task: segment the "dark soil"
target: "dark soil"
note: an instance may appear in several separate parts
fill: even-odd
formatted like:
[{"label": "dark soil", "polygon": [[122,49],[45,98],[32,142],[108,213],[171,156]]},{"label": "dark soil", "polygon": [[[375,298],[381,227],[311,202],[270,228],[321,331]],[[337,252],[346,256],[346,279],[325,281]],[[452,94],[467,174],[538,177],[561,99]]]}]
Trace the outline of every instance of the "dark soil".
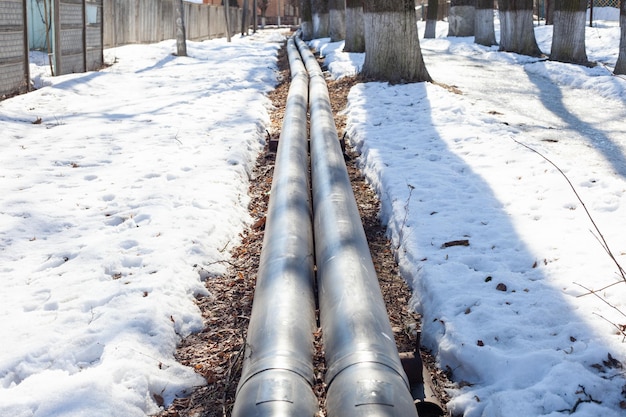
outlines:
[{"label": "dark soil", "polygon": [[[240,374],[249,316],[251,311],[256,275],[259,263],[275,155],[267,147],[258,159],[249,193],[252,199],[249,209],[251,214],[256,221],[251,228],[243,233],[241,245],[233,250],[227,275],[207,278],[206,284],[211,296],[198,299],[197,303],[204,317],[205,327],[202,332],[190,335],[182,341],[176,353],[176,358],[180,363],[192,367],[207,380],[207,385],[195,389],[189,397],[177,399],[161,413],[160,417],[229,417],[231,413]],[[419,325],[419,316],[408,308],[411,295],[409,288],[399,274],[392,247],[378,218],[379,201],[355,164],[357,157],[347,146],[347,165],[353,188],[394,333],[399,352],[413,351],[415,347],[415,334],[408,330],[413,323]],[[279,137],[289,85],[289,68],[284,47],[279,56],[280,83],[269,96],[274,106],[268,131],[268,142]],[[360,80],[355,77],[327,82],[339,138],[343,137],[345,129],[345,117],[339,114],[346,106],[349,89]],[[325,368],[322,348],[321,331],[316,333],[316,383],[314,387],[323,410],[325,387],[323,380]],[[432,373],[441,396],[440,401],[445,404],[447,397],[443,389],[449,385],[443,372],[433,368]],[[426,363],[431,367],[434,362],[424,351]]]}]

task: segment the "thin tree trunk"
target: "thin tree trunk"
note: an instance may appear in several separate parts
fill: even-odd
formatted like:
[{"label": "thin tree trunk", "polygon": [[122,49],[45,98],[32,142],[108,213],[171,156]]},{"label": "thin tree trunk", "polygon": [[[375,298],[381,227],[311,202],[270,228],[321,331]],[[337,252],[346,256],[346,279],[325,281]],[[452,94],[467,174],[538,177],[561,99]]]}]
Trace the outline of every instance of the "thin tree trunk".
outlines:
[{"label": "thin tree trunk", "polygon": [[553,25],[554,21],[554,0],[545,0],[545,10],[546,18],[545,16],[546,21],[546,25]]},{"label": "thin tree trunk", "polygon": [[365,41],[363,15],[363,0],[346,0],[346,34],[344,48],[344,52],[351,52],[360,53],[365,52]]},{"label": "thin tree trunk", "polygon": [[177,56],[187,56],[186,43],[186,34],[184,20],[184,9],[183,0],[174,0],[175,2],[174,7],[176,12],[175,14],[176,34]]},{"label": "thin tree trunk", "polygon": [[346,7],[346,0],[329,0],[329,31],[331,42],[337,42],[345,39],[346,25],[345,19]]},{"label": "thin tree trunk", "polygon": [[438,0],[428,0],[427,12],[425,29],[424,38],[430,39],[434,39],[436,36],[436,25],[438,14]]},{"label": "thin tree trunk", "polygon": [[449,17],[448,15],[449,29],[448,36],[455,36],[459,37],[472,36],[474,35],[475,6],[475,0],[453,0],[450,2]]},{"label": "thin tree trunk", "polygon": [[257,33],[258,8],[257,4],[257,0],[252,0],[252,19],[253,33]]},{"label": "thin tree trunk", "polygon": [[498,0],[501,30],[500,31],[500,50],[532,56],[541,56],[542,53],[537,44],[534,31],[533,12],[533,0]]},{"label": "thin tree trunk", "polygon": [[489,46],[495,45],[497,44],[495,36],[494,21],[494,12],[493,8],[494,4],[493,0],[476,0],[475,29],[475,42],[482,45]]},{"label": "thin tree trunk", "polygon": [[416,14],[413,1],[399,0],[369,0],[364,3],[364,19],[366,51],[363,73],[366,77],[397,83],[431,81],[430,77],[424,63],[419,43],[416,21]]},{"label": "thin tree trunk", "polygon": [[550,59],[556,61],[573,63],[585,65],[588,63],[585,47],[585,27],[587,0],[556,0],[555,3],[553,35]]},{"label": "thin tree trunk", "polygon": [[243,0],[243,6],[241,24],[241,32],[242,36],[244,36],[248,35],[248,26],[249,26],[247,21],[248,19],[248,8],[249,10],[248,4],[248,0]]},{"label": "thin tree trunk", "polygon": [[621,33],[619,47],[619,53],[618,57],[614,71],[614,74],[626,74],[626,0],[621,0],[620,9],[620,19]]},{"label": "thin tree trunk", "polygon": [[230,15],[229,4],[230,0],[225,0],[223,1],[224,5],[225,18],[226,28],[227,42],[231,42],[231,36],[230,19]]}]

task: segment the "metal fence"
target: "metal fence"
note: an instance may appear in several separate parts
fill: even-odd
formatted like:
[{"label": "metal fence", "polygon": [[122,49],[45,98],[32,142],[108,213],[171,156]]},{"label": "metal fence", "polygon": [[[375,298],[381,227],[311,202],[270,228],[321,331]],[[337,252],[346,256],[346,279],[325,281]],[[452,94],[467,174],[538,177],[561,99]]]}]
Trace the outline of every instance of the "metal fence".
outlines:
[{"label": "metal fence", "polygon": [[[29,46],[49,52],[54,75],[97,70],[104,64],[102,48],[134,43],[145,43],[156,42],[175,37],[174,9],[172,0],[0,0],[0,99],[28,91],[30,86],[29,63]],[[187,40],[202,40],[226,36],[225,7],[184,2]],[[231,33],[235,33],[242,25],[243,10],[231,6],[229,13]]]},{"label": "metal fence", "polygon": [[619,8],[620,6],[620,0],[593,0],[593,6],[596,7],[612,7]]},{"label": "metal fence", "polygon": [[[172,0],[104,0],[104,47],[111,47],[136,43],[150,43],[175,38],[175,15]],[[186,34],[188,40],[203,40],[226,36],[226,23],[224,7],[202,4],[184,2]],[[242,9],[230,7],[229,12],[231,33],[235,32],[241,27]]]},{"label": "metal fence", "polygon": [[26,2],[22,0],[0,0],[0,98],[5,98],[10,95],[27,91],[29,84],[29,70],[28,47]]},{"label": "metal fence", "polygon": [[55,0],[53,23],[55,75],[97,70],[103,66],[103,23],[102,0]]},{"label": "metal fence", "polygon": [[29,32],[35,33],[33,27],[39,25],[38,30],[43,33],[41,43],[33,47],[46,50],[50,55],[54,75],[96,70],[103,66],[103,25],[102,0],[0,0],[0,99],[28,91],[30,85],[29,68]]}]

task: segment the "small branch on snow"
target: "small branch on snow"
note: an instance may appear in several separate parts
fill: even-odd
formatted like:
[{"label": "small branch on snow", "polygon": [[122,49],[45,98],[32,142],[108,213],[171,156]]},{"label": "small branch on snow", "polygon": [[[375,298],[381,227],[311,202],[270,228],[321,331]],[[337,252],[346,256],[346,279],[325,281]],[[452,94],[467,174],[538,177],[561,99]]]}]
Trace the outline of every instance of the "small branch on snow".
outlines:
[{"label": "small branch on snow", "polygon": [[[596,315],[609,323],[617,329],[618,331],[623,337],[622,342],[626,341],[626,325],[619,325],[614,323],[603,316],[599,314],[594,312],[593,314]],[[618,310],[620,313],[622,312]]]},{"label": "small branch on snow", "polygon": [[412,193],[415,188],[414,186],[408,183],[407,182],[407,186],[409,189],[409,194],[404,206],[405,213],[400,228],[398,235],[399,233],[398,249],[402,246],[404,239],[404,230],[407,222],[409,211],[410,202],[412,194]]},{"label": "small branch on snow", "polygon": [[614,255],[599,228],[590,213],[585,204],[570,180],[564,172],[557,165],[544,155],[535,149],[511,137],[513,141],[538,155],[554,167],[565,179],[574,193],[576,197],[584,209],[588,217],[597,233],[597,235],[594,235],[615,265],[624,282],[626,283],[626,272]]},{"label": "small branch on snow", "polygon": [[177,141],[178,142],[182,145],[183,144],[181,140],[178,139],[179,130],[178,132],[177,130],[177,132],[173,139]]},{"label": "small branch on snow", "polygon": [[610,303],[604,298],[597,294],[597,293],[598,292],[588,288],[581,284],[574,282],[574,284],[579,286],[583,288],[589,292],[589,294],[593,294],[601,300],[606,304],[617,311],[626,318],[626,314]]}]

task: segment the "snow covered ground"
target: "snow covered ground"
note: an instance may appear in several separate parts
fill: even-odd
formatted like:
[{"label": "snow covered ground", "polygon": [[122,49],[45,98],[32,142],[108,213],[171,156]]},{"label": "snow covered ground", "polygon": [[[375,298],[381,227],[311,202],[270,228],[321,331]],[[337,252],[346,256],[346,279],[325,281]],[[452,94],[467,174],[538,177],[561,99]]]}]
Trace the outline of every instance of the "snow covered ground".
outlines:
[{"label": "snow covered ground", "polygon": [[[204,282],[223,272],[221,264],[250,220],[246,209],[251,168],[263,145],[270,104],[264,95],[276,82],[275,62],[281,34],[269,29],[249,38],[188,43],[189,58],[173,57],[174,41],[150,45],[131,45],[106,51],[107,60],[116,64],[100,72],[50,78],[44,65],[32,65],[38,90],[0,103],[0,277],[2,284],[0,366],[0,416],[143,416],[157,412],[160,396],[167,403],[203,381],[193,371],[176,363],[172,356],[178,339],[204,326],[193,297],[206,293]],[[583,206],[557,168],[518,142],[540,151],[566,173],[620,264],[626,264],[626,80],[611,75],[605,67],[588,68],[543,61],[474,45],[471,38],[444,38],[448,28],[439,21],[437,39],[421,41],[426,64],[436,81],[455,86],[462,95],[432,84],[394,86],[378,83],[361,84],[351,91],[348,112],[350,140],[361,153],[362,168],[382,199],[382,220],[388,224],[404,276],[415,290],[414,307],[424,314],[424,338],[443,368],[449,368],[460,387],[452,392],[451,409],[468,417],[553,416],[624,416],[626,343],[615,327],[626,324],[626,285],[596,238]],[[615,63],[619,33],[616,22],[600,21],[588,31],[588,57],[609,67]],[[341,53],[341,45],[317,40],[335,77],[359,70],[364,55]],[[537,27],[537,37],[544,52],[549,52],[550,27]],[[446,246],[446,242],[467,240],[469,246]],[[596,296],[582,294],[616,283]]]},{"label": "snow covered ground", "polygon": [[188,57],[175,57],[173,40],[151,45],[131,45],[106,51],[106,60],[116,64],[100,72],[51,78],[40,72],[47,67],[32,65],[35,82],[44,88],[0,103],[0,279],[2,283],[0,365],[0,416],[142,416],[158,412],[157,395],[169,403],[178,394],[205,382],[191,369],[178,364],[172,356],[181,337],[203,328],[202,318],[193,298],[207,293],[203,281],[225,270],[219,262],[239,240],[239,234],[251,220],[247,210],[250,173],[263,146],[270,103],[265,94],[276,85],[276,55],[284,36],[273,30],[245,39],[188,42]]},{"label": "snow covered ground", "polygon": [[[459,388],[452,391],[451,411],[468,417],[553,416],[621,416],[626,414],[626,344],[623,327],[626,323],[626,281],[598,241],[599,236],[585,211],[586,207],[620,266],[626,266],[626,79],[613,76],[609,71],[617,59],[619,28],[616,22],[600,21],[586,32],[589,59],[604,64],[591,69],[506,53],[473,44],[473,38],[446,38],[447,26],[438,21],[438,39],[420,40],[426,65],[435,80],[455,88],[456,93],[432,83],[392,86],[381,83],[360,84],[350,92],[347,114],[350,140],[360,153],[361,167],[382,200],[382,220],[388,225],[403,274],[414,290],[414,307],[423,314],[423,341],[435,354],[442,368],[450,370]],[[342,53],[342,43],[329,43],[328,39],[312,42],[322,53],[334,78],[358,72],[365,55]],[[535,28],[542,51],[549,52],[552,27]],[[559,170],[525,145],[541,153],[563,171],[582,200],[585,208]],[[589,294],[588,289],[600,290],[597,297]],[[468,246],[450,244],[465,240]]]}]

